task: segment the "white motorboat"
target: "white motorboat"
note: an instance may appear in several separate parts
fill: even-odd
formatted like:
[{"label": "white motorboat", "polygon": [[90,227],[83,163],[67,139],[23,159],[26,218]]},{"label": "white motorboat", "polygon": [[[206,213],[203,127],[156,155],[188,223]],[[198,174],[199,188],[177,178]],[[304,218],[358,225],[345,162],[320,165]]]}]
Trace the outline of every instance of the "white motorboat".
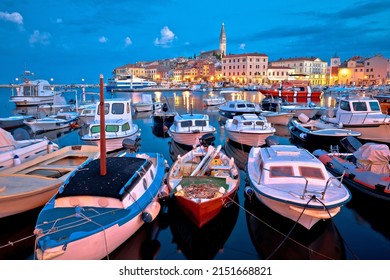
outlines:
[{"label": "white motorboat", "polygon": [[132,107],[134,108],[135,112],[143,112],[156,111],[161,110],[162,106],[162,102],[157,102],[153,100],[152,95],[153,94],[142,94],[142,100],[139,102],[132,103]]},{"label": "white motorboat", "polygon": [[58,145],[52,142],[45,137],[39,139],[19,140],[15,140],[11,133],[5,130],[0,128],[0,171],[10,167],[15,166],[26,161],[30,160],[39,155],[43,155],[51,152],[58,149]]},{"label": "white motorboat", "polygon": [[215,106],[224,104],[226,101],[224,97],[222,96],[218,96],[212,93],[207,96],[209,97],[203,98],[203,102],[205,106]]},{"label": "white motorboat", "polygon": [[233,101],[227,101],[227,103],[219,107],[219,112],[221,116],[230,119],[237,115],[248,114],[246,113],[253,114],[259,114],[261,113],[261,109],[259,105],[253,102],[244,100],[235,100]]},{"label": "white motorboat", "polygon": [[[106,150],[108,152],[118,150],[123,148],[123,140],[128,139],[135,141],[139,141],[141,133],[137,124],[133,123],[131,109],[131,99],[115,98],[104,101],[105,109],[105,128]],[[93,122],[88,127],[88,132],[81,138],[84,142],[95,145],[100,146],[101,142],[100,127],[100,118],[99,101],[96,105],[95,117]]]},{"label": "white motorboat", "polygon": [[0,128],[6,129],[10,129],[19,127],[23,125],[24,124],[24,120],[30,120],[34,119],[34,116],[30,115],[17,115],[13,116],[5,117],[0,118]]},{"label": "white motorboat", "polygon": [[47,80],[39,79],[29,80],[34,75],[29,71],[25,71],[23,78],[23,82],[17,86],[15,90],[12,88],[12,94],[9,101],[13,103],[17,106],[35,106],[45,104],[53,104],[55,95],[58,94],[50,84]]},{"label": "white motorboat", "polygon": [[257,147],[252,147],[248,157],[247,172],[252,187],[245,190],[247,194],[254,194],[261,202],[274,211],[287,218],[292,220],[310,230],[318,221],[325,219],[330,219],[340,212],[341,208],[351,199],[351,195],[349,191],[338,178],[334,178],[326,169],[323,163],[317,158],[305,149],[301,149],[291,145],[273,145],[263,148]]},{"label": "white motorboat", "polygon": [[382,113],[380,104],[378,100],[372,97],[364,96],[344,96],[338,100],[335,117],[322,116],[321,120],[327,123],[353,130],[362,133],[358,138],[368,141],[380,142],[390,144],[390,115]]},{"label": "white motorboat", "polygon": [[173,124],[169,127],[168,132],[169,136],[177,143],[186,145],[191,146],[195,146],[199,144],[199,139],[204,135],[209,133],[216,134],[216,128],[210,124],[209,120],[209,116],[205,114],[194,114],[184,114],[180,115],[178,114],[174,116],[174,120]]},{"label": "white motorboat", "polygon": [[234,116],[233,119],[229,119],[226,121],[225,128],[226,134],[229,139],[235,142],[249,146],[253,146],[257,147],[265,144],[265,139],[269,136],[274,135],[275,129],[267,120],[264,116],[253,114],[241,114],[243,115]]},{"label": "white motorboat", "polygon": [[29,120],[25,120],[23,123],[30,127],[33,133],[43,132],[48,131],[60,129],[69,127],[73,127],[77,124],[78,116],[78,112],[69,111],[71,112],[59,112],[56,114],[48,116],[41,118]]},{"label": "white motorboat", "polygon": [[130,91],[138,89],[156,87],[157,85],[154,81],[150,81],[146,79],[140,78],[133,75],[116,75],[112,78],[110,78],[106,87],[106,91],[112,92],[117,91]]}]

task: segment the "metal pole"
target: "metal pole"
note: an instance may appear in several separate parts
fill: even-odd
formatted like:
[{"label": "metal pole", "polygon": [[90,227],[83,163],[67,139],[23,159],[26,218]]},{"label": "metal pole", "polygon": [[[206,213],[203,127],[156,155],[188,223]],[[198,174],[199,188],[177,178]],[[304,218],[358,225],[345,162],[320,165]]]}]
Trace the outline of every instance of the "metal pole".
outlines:
[{"label": "metal pole", "polygon": [[99,106],[100,116],[100,175],[105,177],[106,173],[106,147],[105,126],[105,119],[104,98],[104,79],[102,73],[100,76],[100,102]]}]

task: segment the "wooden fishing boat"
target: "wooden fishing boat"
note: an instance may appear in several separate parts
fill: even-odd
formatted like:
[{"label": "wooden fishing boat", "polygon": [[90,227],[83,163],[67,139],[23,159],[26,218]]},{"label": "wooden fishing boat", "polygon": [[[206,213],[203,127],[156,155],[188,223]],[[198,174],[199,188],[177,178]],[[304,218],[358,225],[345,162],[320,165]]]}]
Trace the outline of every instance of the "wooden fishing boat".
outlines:
[{"label": "wooden fishing boat", "polygon": [[0,218],[24,212],[44,205],[57,191],[59,187],[79,165],[86,161],[89,158],[93,158],[99,156],[99,148],[92,146],[82,145],[84,146],[68,146],[47,154],[38,156],[16,166],[0,171]]},{"label": "wooden fishing boat", "polygon": [[209,139],[214,137],[207,135],[201,139],[201,145],[195,148],[182,156],[179,156],[172,166],[168,176],[168,187],[185,213],[198,227],[202,227],[220,213],[222,208],[227,206],[235,196],[240,184],[240,175],[238,167],[234,162],[234,158],[229,158],[226,154],[221,151],[221,146],[215,147],[206,143],[208,142],[203,139]]}]

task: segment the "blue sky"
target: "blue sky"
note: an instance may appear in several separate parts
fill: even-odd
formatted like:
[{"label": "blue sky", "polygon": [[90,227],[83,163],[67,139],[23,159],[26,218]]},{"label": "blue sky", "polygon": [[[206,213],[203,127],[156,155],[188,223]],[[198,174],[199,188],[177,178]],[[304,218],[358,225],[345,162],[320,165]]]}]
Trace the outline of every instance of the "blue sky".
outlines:
[{"label": "blue sky", "polygon": [[235,2],[218,0],[214,1],[154,0],[60,0],[56,1],[30,0],[0,0],[0,83],[11,83],[26,69],[35,73],[38,77],[48,79],[53,78],[55,83],[80,83],[83,78],[88,83],[99,83],[99,74],[104,74],[105,80],[111,76],[112,69],[130,63],[182,56],[190,57],[203,51],[218,49],[221,24],[224,23],[227,37],[227,53],[236,54],[251,52],[258,52],[268,55],[270,61],[290,57],[315,56],[327,61],[336,53],[340,56],[342,61],[356,55],[369,57],[379,53],[390,59],[390,0],[346,0],[310,1],[304,0],[288,1],[276,0],[270,1],[244,0]]}]

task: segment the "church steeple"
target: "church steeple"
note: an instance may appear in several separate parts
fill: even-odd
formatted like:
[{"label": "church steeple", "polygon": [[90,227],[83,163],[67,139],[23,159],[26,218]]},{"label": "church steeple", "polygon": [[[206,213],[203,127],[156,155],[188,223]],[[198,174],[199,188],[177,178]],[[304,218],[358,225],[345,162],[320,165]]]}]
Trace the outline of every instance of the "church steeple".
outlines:
[{"label": "church steeple", "polygon": [[226,35],[224,27],[224,23],[222,23],[221,31],[220,36],[219,49],[221,53],[221,57],[225,56],[226,54]]}]

